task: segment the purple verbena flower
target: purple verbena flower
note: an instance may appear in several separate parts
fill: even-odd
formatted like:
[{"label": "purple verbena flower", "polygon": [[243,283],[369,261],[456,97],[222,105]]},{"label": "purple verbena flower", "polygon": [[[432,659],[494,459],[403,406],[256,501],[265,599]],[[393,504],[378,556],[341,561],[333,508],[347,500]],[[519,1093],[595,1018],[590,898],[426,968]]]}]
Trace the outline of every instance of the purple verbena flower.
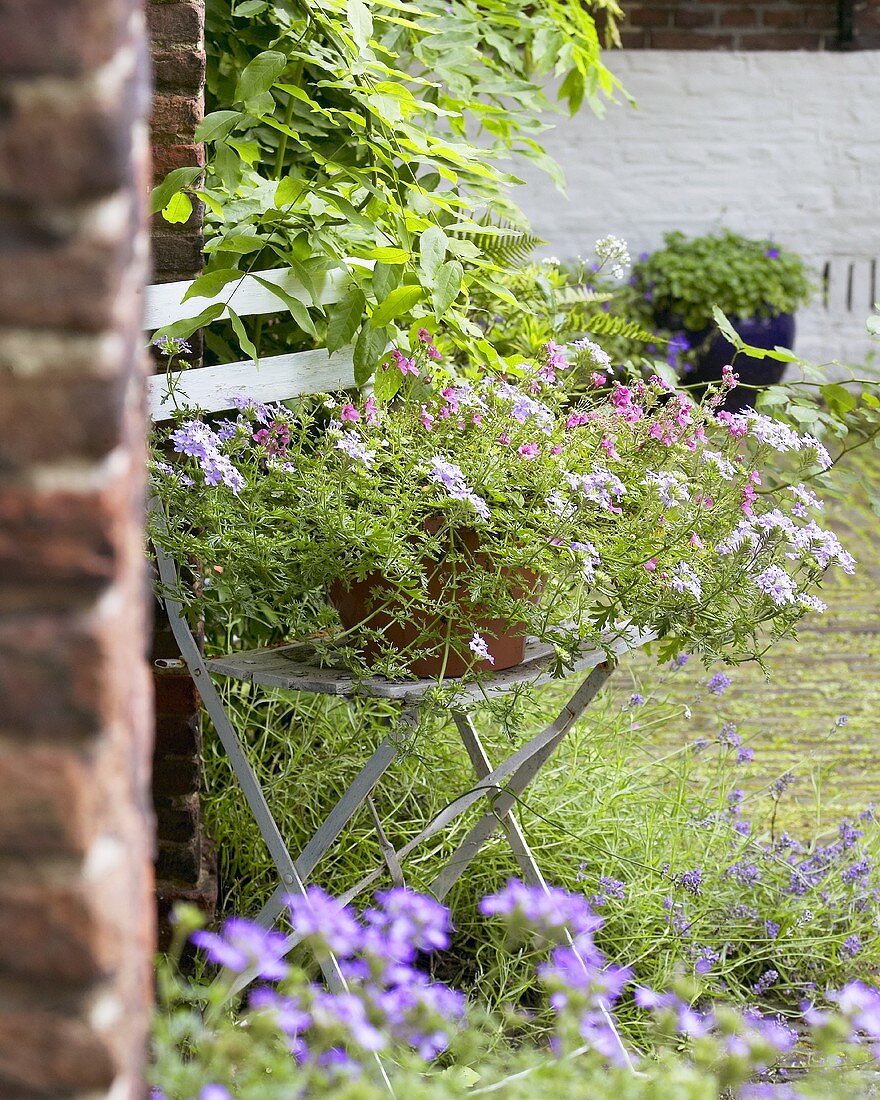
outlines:
[{"label": "purple verbena flower", "polygon": [[309,885],[304,895],[288,895],[286,902],[295,932],[313,945],[346,957],[354,956],[361,946],[362,929],[351,909],[345,906],[316,885]]},{"label": "purple verbena flower", "polygon": [[283,960],[286,949],[286,937],[281,933],[268,930],[254,922],[240,918],[229,918],[223,925],[220,934],[202,930],[196,931],[191,938],[193,943],[204,951],[209,961],[239,974],[252,969],[256,976],[268,980],[281,980],[289,974],[289,965]]},{"label": "purple verbena flower", "polygon": [[495,660],[489,649],[487,641],[479,633],[475,632],[469,643],[469,647],[476,657],[489,663],[494,665]]},{"label": "purple verbena flower", "polygon": [[528,929],[550,938],[557,938],[566,928],[576,935],[588,935],[601,926],[603,921],[593,913],[584,898],[555,887],[528,886],[516,879],[510,879],[503,889],[482,899],[479,908],[482,915],[503,917],[514,931]]}]

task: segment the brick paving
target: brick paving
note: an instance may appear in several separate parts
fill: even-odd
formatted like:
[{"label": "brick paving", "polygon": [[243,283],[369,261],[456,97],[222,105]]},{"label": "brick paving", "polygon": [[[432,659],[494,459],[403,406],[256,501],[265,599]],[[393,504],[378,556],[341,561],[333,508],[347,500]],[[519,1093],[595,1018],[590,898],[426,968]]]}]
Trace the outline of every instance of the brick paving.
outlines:
[{"label": "brick paving", "polygon": [[[759,787],[791,768],[798,778],[785,801],[787,824],[829,823],[843,815],[856,813],[872,800],[880,802],[880,521],[871,511],[864,488],[843,502],[829,502],[824,518],[859,562],[855,576],[829,575],[822,597],[829,604],[826,614],[805,619],[798,638],[781,641],[769,655],[770,679],[754,664],[726,670],[734,682],[720,701],[701,690],[709,674],[694,661],[669,680],[670,698],[693,709],[691,720],[675,719],[653,742],[658,751],[700,736],[715,737],[722,720],[734,720],[745,742],[756,749],[756,761],[743,786]],[[861,485],[880,485],[880,457],[875,454],[858,462]],[[637,677],[645,671],[644,658],[637,657],[628,671]],[[814,774],[821,778],[819,802],[810,776]],[[847,724],[837,727],[835,721],[846,714]]]}]

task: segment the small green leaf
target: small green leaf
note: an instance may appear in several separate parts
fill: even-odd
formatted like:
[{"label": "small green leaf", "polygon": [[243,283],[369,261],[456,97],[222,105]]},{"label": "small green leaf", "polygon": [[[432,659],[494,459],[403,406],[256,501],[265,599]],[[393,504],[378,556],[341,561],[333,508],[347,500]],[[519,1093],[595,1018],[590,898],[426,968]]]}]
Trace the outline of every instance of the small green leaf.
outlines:
[{"label": "small green leaf", "polygon": [[195,317],[182,319],[158,330],[154,334],[154,338],[164,337],[181,338],[186,339],[199,329],[210,323],[222,313],[226,307],[225,303],[219,302],[211,305]]},{"label": "small green leaf", "polygon": [[318,334],[311,317],[305,304],[274,283],[254,275],[255,280],[276,296],[285,304],[299,327],[317,340]]},{"label": "small green leaf", "polygon": [[287,58],[285,54],[275,51],[265,51],[253,59],[245,68],[240,75],[235,93],[235,101],[246,103],[266,93],[272,86],[287,66]]},{"label": "small green leaf", "polygon": [[356,342],[353,355],[354,377],[356,385],[361,386],[365,384],[372,375],[379,359],[385,350],[388,342],[388,331],[383,328],[376,329],[365,323],[361,329]]},{"label": "small green leaf", "polygon": [[395,366],[382,368],[376,372],[373,386],[373,390],[376,400],[382,403],[386,403],[392,399],[400,389],[405,378]]},{"label": "small green leaf", "polygon": [[260,13],[268,7],[267,0],[243,0],[243,2],[238,4],[235,8],[233,12],[234,17],[241,18],[248,18]]},{"label": "small green leaf", "polygon": [[219,293],[226,284],[244,277],[245,273],[235,268],[228,267],[215,270],[204,274],[195,279],[184,295],[182,301],[185,301],[193,297],[213,297]]},{"label": "small green leaf", "polygon": [[405,264],[411,257],[411,253],[399,247],[378,247],[371,250],[367,253],[367,258],[372,259],[385,264]]},{"label": "small green leaf", "polygon": [[347,0],[346,11],[348,22],[351,28],[353,37],[360,50],[365,50],[373,32],[373,20],[369,9],[363,0]]},{"label": "small green leaf", "polygon": [[183,192],[178,191],[171,199],[162,212],[162,216],[165,221],[172,224],[181,224],[186,222],[192,213],[193,209],[193,205],[191,200],[188,195]]},{"label": "small green leaf", "polygon": [[376,262],[372,275],[372,288],[377,302],[383,301],[400,283],[403,271],[402,265],[390,265]]},{"label": "small green leaf", "polygon": [[856,396],[840,384],[828,384],[820,387],[820,393],[825,403],[831,411],[837,415],[842,416],[856,407],[858,400]]},{"label": "small green leaf", "polygon": [[435,285],[432,295],[432,299],[435,315],[439,321],[456,299],[461,288],[463,277],[463,266],[457,259],[443,263],[438,271]]},{"label": "small green leaf", "polygon": [[242,349],[246,354],[252,358],[255,366],[258,366],[258,354],[255,346],[248,336],[244,326],[241,320],[238,316],[231,308],[227,307],[230,320],[233,330],[238,338]]},{"label": "small green leaf", "polygon": [[447,250],[447,236],[438,226],[431,226],[420,235],[420,267],[428,280],[433,281],[440,266],[444,261]]},{"label": "small green leaf", "polygon": [[393,290],[382,302],[372,314],[371,323],[374,328],[381,328],[393,319],[409,311],[423,296],[424,292],[422,287],[417,285],[404,285]]},{"label": "small green leaf", "polygon": [[327,329],[327,347],[330,352],[337,350],[350,342],[362,321],[366,303],[364,292],[358,288],[352,288],[340,301],[330,308]]},{"label": "small green leaf", "polygon": [[163,210],[169,203],[174,195],[183,188],[191,186],[202,174],[203,169],[199,167],[182,167],[174,170],[167,175],[161,184],[152,190],[150,198],[150,211],[151,215]]},{"label": "small green leaf", "polygon": [[196,128],[194,137],[196,142],[205,142],[222,140],[229,135],[239,121],[246,117],[242,112],[230,110],[219,110],[206,115]]},{"label": "small green leaf", "polygon": [[739,351],[743,350],[744,345],[742,340],[727,317],[717,306],[713,306],[712,311],[714,318],[719,329],[723,336]]}]

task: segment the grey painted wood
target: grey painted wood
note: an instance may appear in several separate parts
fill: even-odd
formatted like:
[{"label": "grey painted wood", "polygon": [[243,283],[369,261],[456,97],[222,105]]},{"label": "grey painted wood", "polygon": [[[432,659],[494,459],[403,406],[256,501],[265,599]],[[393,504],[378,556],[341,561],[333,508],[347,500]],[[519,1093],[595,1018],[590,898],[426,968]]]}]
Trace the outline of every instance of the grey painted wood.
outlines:
[{"label": "grey painted wood", "polygon": [[[438,686],[438,680],[391,681],[381,677],[357,677],[343,668],[320,667],[315,662],[313,649],[306,643],[294,643],[270,648],[239,652],[210,660],[207,664],[212,673],[269,687],[331,695],[387,698],[409,704],[417,703]],[[476,682],[462,683],[455,696],[455,707],[464,710],[486,698],[506,693],[513,688],[527,685],[538,686],[554,680],[555,654],[552,646],[529,638],[523,663],[510,669],[488,674]],[[606,652],[587,645],[573,663],[571,674],[588,670],[606,661],[609,655],[616,657],[653,639],[654,634],[630,628],[608,637]],[[447,679],[442,682],[445,689],[455,688],[455,681]]]},{"label": "grey painted wood", "polygon": [[491,807],[471,829],[431,885],[431,891],[440,901],[444,898],[487,840],[513,808],[518,800],[611,674],[613,666],[608,663],[595,667],[575,692],[554,721],[544,732],[543,742],[514,768],[509,770],[510,778],[503,785],[493,779],[501,769],[495,769],[482,780],[484,788],[492,778],[492,790],[486,792]]},{"label": "grey painted wood", "polygon": [[[189,280],[151,285],[146,288],[143,329],[153,331],[180,320],[197,317],[212,304],[222,302],[229,305],[239,317],[284,312],[287,308],[281,299],[260,283],[256,277],[243,272],[241,279],[227,283],[215,296],[194,296],[183,302],[184,296],[196,280]],[[343,266],[315,278],[317,304],[324,305],[331,304],[339,300],[350,280],[348,272]],[[313,304],[310,294],[288,267],[254,273],[261,279],[275,284],[305,305]],[[371,268],[373,264],[368,261],[350,260],[348,264]],[[229,318],[227,309],[217,319]]]},{"label": "grey painted wood", "polygon": [[262,403],[276,402],[308,394],[335,392],[354,387],[354,371],[351,346],[329,355],[325,348],[264,358],[256,366],[251,360],[175,372],[155,374],[148,377],[148,402],[150,414],[154,421],[170,420],[177,407],[197,407],[208,412],[220,412],[233,408],[233,395],[244,394]]},{"label": "grey painted wood", "polygon": [[[522,830],[516,815],[512,810],[500,817],[501,823],[525,882],[546,889],[546,882]],[[452,716],[462,741],[469,756],[478,780],[485,780],[492,770],[492,765],[478,732],[469,715],[459,711],[453,711]]]}]

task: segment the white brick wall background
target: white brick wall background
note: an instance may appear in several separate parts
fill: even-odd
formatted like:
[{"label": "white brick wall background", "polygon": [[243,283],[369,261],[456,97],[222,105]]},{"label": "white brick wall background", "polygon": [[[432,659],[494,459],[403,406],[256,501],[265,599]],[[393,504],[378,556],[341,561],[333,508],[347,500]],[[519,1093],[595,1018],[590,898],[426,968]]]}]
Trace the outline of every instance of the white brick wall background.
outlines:
[{"label": "white brick wall background", "polygon": [[[733,53],[632,50],[609,55],[610,66],[638,102],[636,111],[624,103],[610,107],[604,122],[586,110],[575,118],[553,116],[555,129],[544,135],[546,146],[567,172],[567,197],[561,196],[547,178],[531,168],[517,197],[539,235],[549,242],[543,252],[565,258],[589,254],[595,239],[610,232],[628,239],[633,255],[661,244],[664,231],[678,229],[694,235],[723,225],[752,236],[769,236],[800,253],[821,275],[828,264],[827,294],[820,288],[812,304],[798,314],[797,351],[813,361],[864,365],[872,356],[864,322],[880,292],[880,52],[832,53],[780,52]],[[874,362],[870,373],[880,374],[880,364]]]}]

